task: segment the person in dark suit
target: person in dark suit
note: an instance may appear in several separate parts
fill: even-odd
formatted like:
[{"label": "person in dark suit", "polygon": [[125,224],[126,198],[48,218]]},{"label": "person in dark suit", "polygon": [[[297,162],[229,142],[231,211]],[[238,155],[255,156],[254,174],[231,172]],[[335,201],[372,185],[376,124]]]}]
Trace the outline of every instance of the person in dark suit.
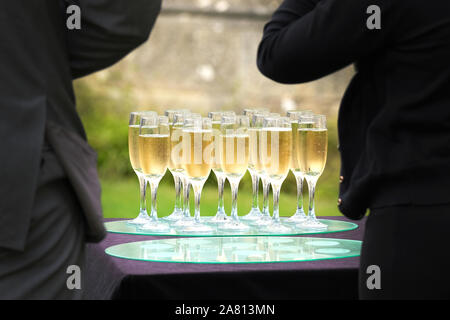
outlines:
[{"label": "person in dark suit", "polygon": [[312,81],[355,63],[356,72],[343,98],[339,111],[338,128],[341,163],[340,193],[338,203],[339,210],[348,218],[361,219],[370,208],[361,254],[359,290],[361,299],[393,299],[450,298],[450,280],[446,275],[450,269],[450,253],[446,238],[450,222],[450,2],[446,0],[431,0],[426,3],[416,0],[284,0],[264,29],[264,34],[258,50],[257,63],[259,70],[269,78],[281,83],[291,84]]},{"label": "person in dark suit", "polygon": [[[83,259],[85,242],[97,242],[104,238],[106,232],[103,225],[100,198],[100,189],[96,169],[96,154],[87,143],[84,129],[76,111],[72,80],[81,77],[110,66],[148,39],[151,30],[160,11],[161,0],[32,0],[2,1],[0,13],[0,192],[0,299],[72,299],[82,297],[82,291],[67,285],[68,279],[72,274],[70,266],[78,266],[83,280]],[[65,22],[72,16],[66,12],[70,5],[77,5],[81,14],[81,28],[70,30]]]}]

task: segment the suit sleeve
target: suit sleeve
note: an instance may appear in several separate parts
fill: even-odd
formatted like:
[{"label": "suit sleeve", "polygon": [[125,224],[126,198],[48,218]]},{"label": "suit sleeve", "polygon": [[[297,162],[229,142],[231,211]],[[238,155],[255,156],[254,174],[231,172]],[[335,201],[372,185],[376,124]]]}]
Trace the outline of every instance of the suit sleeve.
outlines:
[{"label": "suit sleeve", "polygon": [[121,59],[134,49],[147,40],[161,8],[161,0],[64,0],[64,9],[73,4],[78,5],[81,10],[81,30],[67,30],[67,38],[70,64],[73,78],[79,78],[112,65]]},{"label": "suit sleeve", "polygon": [[[257,60],[258,67],[262,74],[275,81],[288,84],[301,83],[315,80],[334,72],[358,60],[375,53],[380,49],[386,46],[389,40],[387,36],[392,24],[390,0],[285,0],[276,11],[270,21],[266,24],[261,42],[258,49]],[[374,12],[367,9],[374,4],[380,9],[381,29],[369,29],[366,22],[371,20]]]}]

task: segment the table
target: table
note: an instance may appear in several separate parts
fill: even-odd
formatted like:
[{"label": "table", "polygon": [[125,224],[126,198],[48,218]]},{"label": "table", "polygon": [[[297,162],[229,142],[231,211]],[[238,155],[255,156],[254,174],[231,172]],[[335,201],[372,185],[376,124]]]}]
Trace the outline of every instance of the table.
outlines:
[{"label": "table", "polygon": [[[358,279],[359,257],[330,260],[303,262],[248,264],[206,264],[149,262],[128,260],[111,257],[104,252],[106,248],[121,243],[166,238],[170,238],[109,233],[103,241],[97,244],[88,244],[87,249],[87,260],[84,269],[84,299],[172,299],[177,300],[256,299],[284,300],[297,299],[358,299]],[[358,228],[351,231],[317,235],[307,235],[311,237],[362,240],[364,232],[365,219],[358,221],[351,221],[358,224]],[[320,217],[326,219],[335,219],[350,221],[344,217]],[[105,219],[106,222],[118,219]]]}]

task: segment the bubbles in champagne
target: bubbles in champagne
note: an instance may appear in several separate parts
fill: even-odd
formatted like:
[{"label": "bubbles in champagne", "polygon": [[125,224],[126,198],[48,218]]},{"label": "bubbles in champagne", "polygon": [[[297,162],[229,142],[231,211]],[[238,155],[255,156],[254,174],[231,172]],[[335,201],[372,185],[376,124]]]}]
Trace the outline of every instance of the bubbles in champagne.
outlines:
[{"label": "bubbles in champagne", "polygon": [[229,176],[242,177],[245,173],[248,167],[249,159],[249,136],[242,134],[226,134],[221,136],[221,165],[223,172]]},{"label": "bubbles in champagne", "polygon": [[325,129],[308,129],[300,128],[298,131],[298,154],[297,154],[300,171],[307,175],[314,176],[320,176],[324,169],[326,163],[327,151],[328,131]]},{"label": "bubbles in champagne", "polygon": [[182,128],[182,124],[174,124],[170,126],[170,153],[169,170],[177,172],[183,172],[182,159],[183,155],[182,146],[182,141],[183,135]]},{"label": "bubbles in champagne", "polygon": [[183,167],[187,176],[192,179],[206,179],[209,175],[213,163],[211,155],[214,144],[213,143],[213,139],[212,130],[183,130]]},{"label": "bubbles in champagne", "polygon": [[131,165],[134,170],[138,171],[142,168],[140,168],[139,157],[139,147],[138,143],[139,129],[139,125],[130,125],[128,129],[128,142],[129,154]]},{"label": "bubbles in champagne", "polygon": [[138,139],[140,164],[142,169],[142,171],[145,175],[153,177],[160,177],[164,175],[169,163],[170,153],[170,139],[168,134],[146,134],[142,135],[139,135]]},{"label": "bubbles in champagne", "polygon": [[265,174],[274,180],[284,180],[290,170],[292,153],[292,132],[291,128],[279,128],[275,129],[271,128],[262,129],[260,134],[261,144],[260,160],[263,166]]}]

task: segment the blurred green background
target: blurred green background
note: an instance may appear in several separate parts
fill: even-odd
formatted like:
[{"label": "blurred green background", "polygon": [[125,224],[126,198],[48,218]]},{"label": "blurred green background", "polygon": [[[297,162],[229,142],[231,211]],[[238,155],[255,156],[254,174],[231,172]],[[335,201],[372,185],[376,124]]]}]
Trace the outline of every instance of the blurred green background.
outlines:
[{"label": "blurred green background", "polygon": [[[209,111],[220,110],[233,110],[240,114],[244,108],[262,107],[284,115],[287,110],[310,110],[327,115],[329,134],[327,167],[318,182],[316,193],[316,214],[322,216],[340,215],[336,206],[338,194],[340,161],[338,151],[336,120],[339,103],[353,73],[351,66],[311,83],[296,85],[281,85],[263,77],[256,68],[256,53],[264,25],[280,2],[279,0],[253,0],[249,1],[227,0],[169,0],[163,2],[163,9],[148,41],[120,62],[112,67],[74,82],[78,110],[85,126],[89,142],[98,153],[98,165],[102,186],[102,198],[105,217],[133,218],[137,215],[139,207],[139,194],[138,181],[129,163],[127,139],[129,112],[140,110],[154,110],[163,115],[164,109],[188,109],[206,116]],[[173,209],[175,196],[172,176],[168,171],[160,185],[158,193],[158,208],[160,216],[169,215]],[[296,182],[291,172],[283,184],[280,199],[280,214],[284,216],[292,215],[296,208]],[[217,186],[215,177],[212,172],[202,192],[202,215],[214,215],[217,207]],[[238,209],[240,215],[246,214],[251,208],[251,179],[248,172],[239,184]],[[225,189],[225,207],[229,214],[231,205],[231,192],[227,181]],[[306,206],[308,204],[306,187],[304,193]],[[260,186],[260,204],[262,196]]]}]

